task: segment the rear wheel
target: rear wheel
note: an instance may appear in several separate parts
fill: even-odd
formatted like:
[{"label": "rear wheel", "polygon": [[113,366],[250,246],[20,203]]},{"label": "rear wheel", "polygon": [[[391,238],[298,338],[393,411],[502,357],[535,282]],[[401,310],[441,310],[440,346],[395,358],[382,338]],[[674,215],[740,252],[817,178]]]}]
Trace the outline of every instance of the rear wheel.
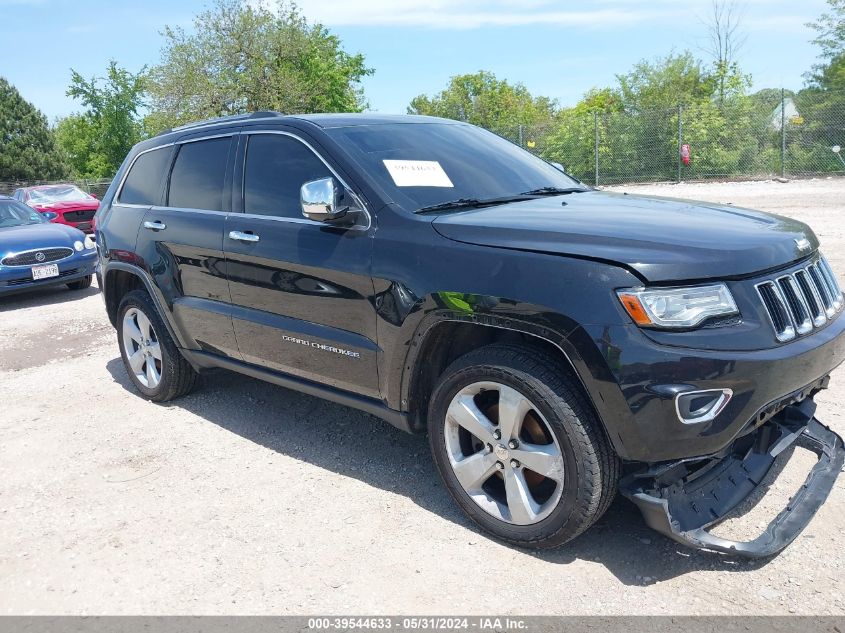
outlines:
[{"label": "rear wheel", "polygon": [[66,285],[71,290],[75,290],[75,291],[87,289],[92,285],[92,281],[93,277],[91,274],[76,281],[71,282]]},{"label": "rear wheel", "polygon": [[146,398],[158,402],[168,401],[189,393],[196,383],[197,375],[193,368],[182,356],[171,338],[148,293],[142,290],[136,290],[127,294],[121,301],[118,312],[118,340],[124,365],[134,385]]},{"label": "rear wheel", "polygon": [[471,519],[498,538],[522,546],[543,548],[561,545],[584,531],[604,513],[615,495],[619,464],[576,380],[554,358],[538,350],[499,344],[485,347],[461,357],[445,370],[432,395],[428,422],[430,442],[435,462],[449,492]]}]

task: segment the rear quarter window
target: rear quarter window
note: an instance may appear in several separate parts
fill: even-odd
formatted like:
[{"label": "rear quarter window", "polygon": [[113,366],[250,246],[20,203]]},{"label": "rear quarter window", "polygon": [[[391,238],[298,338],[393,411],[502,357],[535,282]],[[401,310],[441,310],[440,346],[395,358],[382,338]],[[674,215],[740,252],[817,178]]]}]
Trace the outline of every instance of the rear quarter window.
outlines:
[{"label": "rear quarter window", "polygon": [[171,153],[171,147],[153,149],[139,155],[132,165],[119,193],[118,203],[151,206],[159,204],[163,178],[169,164]]}]

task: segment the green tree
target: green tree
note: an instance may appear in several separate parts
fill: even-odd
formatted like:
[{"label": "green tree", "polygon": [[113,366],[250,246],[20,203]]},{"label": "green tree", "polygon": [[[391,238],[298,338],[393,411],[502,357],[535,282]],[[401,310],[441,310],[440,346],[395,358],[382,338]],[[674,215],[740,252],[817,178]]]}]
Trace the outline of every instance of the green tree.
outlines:
[{"label": "green tree", "polygon": [[816,31],[817,36],[812,42],[820,47],[822,57],[826,59],[832,59],[845,52],[845,0],[826,0],[831,10],[822,14],[817,21],[805,25]]},{"label": "green tree", "polygon": [[700,60],[696,59],[689,51],[678,54],[671,54],[653,61],[643,60],[635,64],[631,71],[623,75],[617,75],[618,89],[624,108],[630,112],[642,110],[665,109],[697,103],[710,98],[714,93],[714,79],[705,71]]},{"label": "green tree", "polygon": [[[617,75],[617,87],[589,91],[576,106],[559,113],[554,131],[548,137],[543,152],[544,157],[561,162],[573,173],[583,180],[594,183],[596,167],[596,140],[598,136],[598,169],[602,183],[642,180],[665,180],[678,178],[679,126],[682,131],[681,143],[691,144],[693,159],[690,165],[681,167],[681,176],[691,178],[733,174],[743,170],[758,169],[761,139],[768,139],[769,116],[755,116],[753,102],[744,92],[750,83],[734,62],[708,68],[688,51],[652,60],[639,61],[628,73]],[[722,47],[723,59],[728,60],[734,49]]]},{"label": "green tree", "polygon": [[452,77],[447,88],[434,96],[419,95],[412,100],[407,113],[436,116],[464,121],[500,132],[511,131],[519,125],[536,125],[551,122],[556,112],[557,106],[555,101],[543,96],[534,97],[521,83],[511,84],[504,80],[499,80],[492,72],[480,71],[474,74],[461,75]]},{"label": "green tree", "polygon": [[132,146],[144,137],[140,111],[144,104],[145,72],[132,73],[118,66],[115,61],[110,61],[105,77],[86,79],[72,69],[71,82],[66,94],[79,100],[85,108],[84,112],[73,114],[58,121],[56,131],[57,139],[76,175],[96,178],[113,176]]},{"label": "green tree", "polygon": [[812,67],[812,71],[806,75],[809,87],[825,90],[845,90],[845,0],[827,0],[831,11],[822,14],[816,22],[806,24],[815,31],[817,36],[813,41],[820,49],[821,61]]},{"label": "green tree", "polygon": [[366,66],[363,55],[346,53],[339,38],[321,25],[309,23],[296,6],[280,0],[274,4],[249,2],[245,0],[218,0],[212,7],[195,18],[193,32],[189,34],[179,27],[165,27],[161,62],[150,73],[151,112],[146,125],[152,131],[195,120],[254,111],[273,110],[290,113],[360,111],[366,106],[360,81],[374,71]]},{"label": "green tree", "polygon": [[845,0],[827,0],[830,10],[822,14],[817,21],[806,25],[815,31],[817,35],[813,41],[820,49],[821,61],[813,66],[812,70],[806,76],[809,86],[813,88],[839,90],[845,88]]},{"label": "green tree", "polygon": [[66,169],[45,116],[21,96],[17,89],[4,78],[0,76],[0,181],[50,180],[63,178],[66,174]]},{"label": "green tree", "polygon": [[801,124],[787,124],[786,169],[792,173],[842,172],[843,168],[837,156],[829,149],[835,145],[845,145],[845,134],[843,130],[842,119],[845,108],[845,0],[827,0],[829,8],[816,22],[806,25],[816,31],[816,37],[812,42],[820,48],[820,59],[806,76],[808,86],[795,95],[795,104],[801,116]]},{"label": "green tree", "polygon": [[[610,114],[622,112],[622,102],[618,91],[611,88],[592,88],[586,92],[584,96],[574,107],[561,110],[556,116],[554,125],[544,139],[541,152],[544,158],[563,164],[568,172],[586,182],[595,184],[595,147],[596,127],[605,128]],[[606,153],[606,147],[601,145],[599,152]]]}]

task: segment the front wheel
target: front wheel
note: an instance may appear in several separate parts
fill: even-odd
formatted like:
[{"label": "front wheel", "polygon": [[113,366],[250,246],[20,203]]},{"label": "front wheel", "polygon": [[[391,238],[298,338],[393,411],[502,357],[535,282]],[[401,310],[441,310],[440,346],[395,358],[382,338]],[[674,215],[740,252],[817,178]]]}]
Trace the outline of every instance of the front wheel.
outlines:
[{"label": "front wheel", "polygon": [[619,463],[578,383],[556,359],[537,349],[495,344],[470,352],[449,366],[439,380],[431,399],[428,422],[430,443],[437,468],[450,494],[472,520],[496,537],[516,545],[539,548],[559,546],[583,532],[605,512],[616,492]]},{"label": "front wheel", "polygon": [[140,289],[127,294],[121,301],[118,312],[118,340],[123,362],[131,380],[139,392],[151,401],[162,402],[174,399],[190,392],[196,383],[197,373],[179,352],[148,293]]}]

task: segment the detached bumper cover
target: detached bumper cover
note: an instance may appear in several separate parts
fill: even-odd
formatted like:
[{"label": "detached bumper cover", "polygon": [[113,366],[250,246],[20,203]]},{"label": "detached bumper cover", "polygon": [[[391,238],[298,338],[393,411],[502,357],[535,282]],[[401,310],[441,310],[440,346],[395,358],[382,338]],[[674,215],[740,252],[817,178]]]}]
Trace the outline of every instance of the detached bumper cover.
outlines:
[{"label": "detached bumper cover", "polygon": [[[737,442],[732,452],[709,463],[692,470],[687,467],[693,460],[683,460],[651,469],[647,472],[628,476],[620,484],[621,492],[639,507],[647,524],[672,539],[687,546],[750,558],[765,558],[779,553],[798,536],[827,498],[845,462],[845,449],[841,438],[814,418],[815,403],[808,399],[800,404],[788,407],[752,435]],[[814,452],[819,458],[800,489],[760,536],[748,542],[734,541],[716,536],[706,531],[721,521],[761,483],[779,456],[794,443]]]}]

